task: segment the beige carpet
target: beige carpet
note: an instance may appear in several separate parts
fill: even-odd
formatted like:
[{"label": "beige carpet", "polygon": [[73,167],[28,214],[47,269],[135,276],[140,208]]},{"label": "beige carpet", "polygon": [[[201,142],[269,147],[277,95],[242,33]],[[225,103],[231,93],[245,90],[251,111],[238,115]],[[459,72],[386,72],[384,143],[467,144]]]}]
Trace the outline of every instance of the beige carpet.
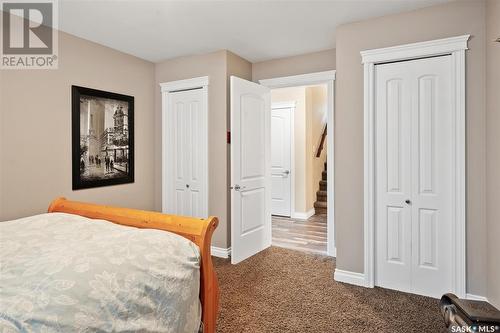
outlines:
[{"label": "beige carpet", "polygon": [[275,247],[271,248],[237,265],[231,265],[229,260],[215,258],[215,264],[218,275],[221,292],[221,305],[217,332],[222,333],[237,333],[250,332],[254,333],[281,332],[313,333],[326,332],[422,332],[426,333],[446,332],[438,307],[438,300],[379,288],[368,289],[335,282],[333,278],[335,263],[333,259],[319,255],[309,254]]}]

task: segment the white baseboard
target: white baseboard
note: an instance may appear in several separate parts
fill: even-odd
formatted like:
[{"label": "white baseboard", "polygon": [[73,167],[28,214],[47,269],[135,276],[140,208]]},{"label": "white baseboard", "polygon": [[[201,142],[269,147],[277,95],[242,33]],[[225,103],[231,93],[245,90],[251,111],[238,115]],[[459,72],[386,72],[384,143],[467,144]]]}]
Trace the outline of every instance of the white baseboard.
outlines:
[{"label": "white baseboard", "polygon": [[[363,273],[352,272],[343,270],[335,269],[334,276],[334,281],[346,283],[358,286],[365,287],[365,277]],[[476,295],[467,293],[466,295],[466,299],[470,300],[483,301],[488,302],[487,298],[483,296]]]},{"label": "white baseboard", "polygon": [[315,210],[314,208],[306,212],[295,212],[292,214],[292,218],[297,219],[303,220],[307,220],[308,219],[314,215],[315,215]]},{"label": "white baseboard", "polygon": [[213,256],[226,259],[230,257],[231,251],[231,247],[227,248],[223,248],[212,246],[211,247],[211,252],[212,256]]},{"label": "white baseboard", "polygon": [[352,272],[343,270],[335,269],[334,276],[334,280],[340,282],[346,283],[359,286],[365,287],[365,277],[363,273]]},{"label": "white baseboard", "polygon": [[466,299],[470,300],[483,301],[488,302],[487,298],[483,296],[476,295],[467,293],[466,295]]}]

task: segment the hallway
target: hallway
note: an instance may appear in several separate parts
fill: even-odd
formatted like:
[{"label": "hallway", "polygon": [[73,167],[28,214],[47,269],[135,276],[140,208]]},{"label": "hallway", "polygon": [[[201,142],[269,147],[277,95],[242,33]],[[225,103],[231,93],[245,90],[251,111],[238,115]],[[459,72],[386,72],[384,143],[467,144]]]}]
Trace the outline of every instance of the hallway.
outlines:
[{"label": "hallway", "polygon": [[313,216],[306,220],[301,220],[278,216],[272,216],[272,245],[275,246],[295,250],[322,254],[326,254],[327,246],[327,214],[318,214]]}]

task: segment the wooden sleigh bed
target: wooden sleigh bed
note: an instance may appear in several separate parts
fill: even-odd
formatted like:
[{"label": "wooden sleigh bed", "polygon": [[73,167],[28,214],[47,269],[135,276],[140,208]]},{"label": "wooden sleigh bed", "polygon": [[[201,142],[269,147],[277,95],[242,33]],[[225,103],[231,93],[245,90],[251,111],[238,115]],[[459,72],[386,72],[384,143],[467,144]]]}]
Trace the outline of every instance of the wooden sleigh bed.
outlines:
[{"label": "wooden sleigh bed", "polygon": [[57,198],[50,205],[48,209],[48,213],[67,213],[81,216],[92,219],[100,219],[109,221],[117,224],[139,228],[154,229],[163,230],[177,234],[191,241],[198,246],[201,256],[200,279],[200,298],[202,310],[203,333],[215,333],[218,312],[219,296],[219,291],[218,284],[211,257],[211,239],[214,231],[218,224],[218,220],[215,216],[207,219],[201,219],[164,214],[155,212],[132,209],[107,206],[66,200],[65,198]]}]

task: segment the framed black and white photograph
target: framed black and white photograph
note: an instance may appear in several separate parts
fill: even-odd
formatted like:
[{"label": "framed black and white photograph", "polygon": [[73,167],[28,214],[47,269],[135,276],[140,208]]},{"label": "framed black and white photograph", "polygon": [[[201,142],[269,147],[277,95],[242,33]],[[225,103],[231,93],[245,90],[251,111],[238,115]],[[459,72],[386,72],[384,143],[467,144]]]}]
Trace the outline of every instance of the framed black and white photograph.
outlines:
[{"label": "framed black and white photograph", "polygon": [[134,182],[134,97],[82,87],[72,86],[72,158],[73,190]]}]

